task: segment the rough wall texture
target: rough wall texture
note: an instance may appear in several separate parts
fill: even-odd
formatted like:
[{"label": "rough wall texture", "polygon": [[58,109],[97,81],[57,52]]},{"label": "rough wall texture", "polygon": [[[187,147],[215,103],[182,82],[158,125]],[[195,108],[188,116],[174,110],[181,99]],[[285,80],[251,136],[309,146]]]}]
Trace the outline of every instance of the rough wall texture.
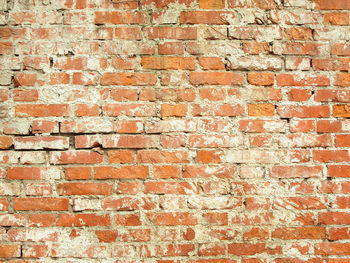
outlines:
[{"label": "rough wall texture", "polygon": [[20,0],[0,0],[0,126],[0,261],[16,263],[31,262],[208,263],[350,263],[350,75],[349,71],[350,53],[350,0]]}]

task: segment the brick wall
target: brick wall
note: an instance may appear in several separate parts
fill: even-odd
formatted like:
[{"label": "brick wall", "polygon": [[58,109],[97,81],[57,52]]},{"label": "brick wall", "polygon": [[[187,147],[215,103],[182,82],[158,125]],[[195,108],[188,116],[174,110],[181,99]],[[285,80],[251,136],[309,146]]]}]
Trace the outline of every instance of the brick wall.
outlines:
[{"label": "brick wall", "polygon": [[0,262],[21,263],[44,262],[125,263],[350,263],[350,71],[350,0],[0,0]]}]

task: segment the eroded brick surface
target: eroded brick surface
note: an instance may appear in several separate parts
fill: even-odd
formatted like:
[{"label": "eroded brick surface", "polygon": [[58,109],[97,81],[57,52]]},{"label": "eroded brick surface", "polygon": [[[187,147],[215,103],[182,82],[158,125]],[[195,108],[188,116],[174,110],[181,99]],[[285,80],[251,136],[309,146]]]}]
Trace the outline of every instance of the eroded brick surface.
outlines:
[{"label": "eroded brick surface", "polygon": [[0,262],[19,263],[139,263],[350,263],[350,0],[36,0],[0,0]]}]

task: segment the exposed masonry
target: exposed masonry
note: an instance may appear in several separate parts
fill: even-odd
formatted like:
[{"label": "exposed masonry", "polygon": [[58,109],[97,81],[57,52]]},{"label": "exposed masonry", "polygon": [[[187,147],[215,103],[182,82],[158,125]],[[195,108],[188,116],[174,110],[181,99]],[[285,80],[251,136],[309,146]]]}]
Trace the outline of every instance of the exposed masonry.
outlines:
[{"label": "exposed masonry", "polygon": [[19,263],[45,262],[122,263],[350,263],[350,71],[350,0],[38,0],[0,0],[0,262]]}]

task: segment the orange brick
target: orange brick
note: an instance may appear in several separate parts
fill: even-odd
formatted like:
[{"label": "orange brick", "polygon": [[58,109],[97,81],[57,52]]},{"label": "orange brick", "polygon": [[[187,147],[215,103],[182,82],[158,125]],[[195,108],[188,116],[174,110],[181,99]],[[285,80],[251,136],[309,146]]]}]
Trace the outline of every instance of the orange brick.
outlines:
[{"label": "orange brick", "polygon": [[11,136],[0,136],[0,149],[9,149],[13,144],[13,140]]},{"label": "orange brick", "polygon": [[253,72],[249,72],[248,75],[248,80],[249,84],[260,86],[270,86],[274,84],[274,74],[272,73],[265,73]]},{"label": "orange brick", "polygon": [[274,115],[275,107],[273,104],[249,104],[248,107],[248,112],[249,116],[272,116]]},{"label": "orange brick", "polygon": [[161,116],[164,117],[168,117],[172,116],[181,117],[186,116],[187,110],[187,105],[185,104],[178,104],[174,105],[166,104],[162,104],[161,107]]},{"label": "orange brick", "polygon": [[333,105],[333,116],[336,117],[349,118],[350,116],[350,105],[346,104],[344,106],[344,104],[342,105]]},{"label": "orange brick", "polygon": [[220,9],[224,8],[224,4],[225,5],[223,0],[200,0],[199,3],[199,7],[203,9]]}]

